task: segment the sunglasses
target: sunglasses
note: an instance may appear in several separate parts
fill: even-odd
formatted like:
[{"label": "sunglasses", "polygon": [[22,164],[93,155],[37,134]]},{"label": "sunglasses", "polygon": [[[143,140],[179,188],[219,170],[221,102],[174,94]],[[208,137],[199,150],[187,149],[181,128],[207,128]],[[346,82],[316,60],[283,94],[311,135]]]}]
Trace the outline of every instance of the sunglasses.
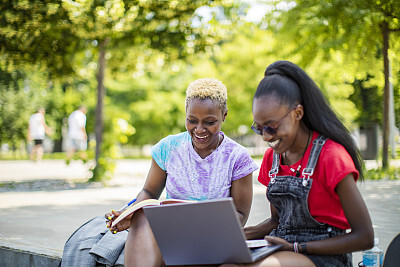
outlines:
[{"label": "sunglasses", "polygon": [[275,135],[278,128],[282,120],[292,112],[290,111],[292,111],[298,107],[300,105],[297,105],[291,109],[280,119],[279,119],[277,124],[275,127],[267,126],[260,127],[254,122],[251,127],[251,128],[256,134],[261,135],[265,132],[271,135]]}]

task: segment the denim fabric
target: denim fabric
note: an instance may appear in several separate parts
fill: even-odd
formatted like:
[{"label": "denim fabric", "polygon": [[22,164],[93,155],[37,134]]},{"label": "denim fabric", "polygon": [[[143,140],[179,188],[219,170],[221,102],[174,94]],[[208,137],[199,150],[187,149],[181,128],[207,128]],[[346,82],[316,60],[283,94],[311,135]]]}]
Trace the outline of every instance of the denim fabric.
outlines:
[{"label": "denim fabric", "polygon": [[[345,234],[346,231],[327,224],[317,222],[311,215],[309,211],[307,201],[309,192],[311,188],[313,179],[301,178],[290,176],[276,176],[273,170],[277,168],[276,163],[279,167],[279,161],[275,160],[276,155],[274,155],[274,161],[270,174],[273,176],[267,188],[267,197],[270,202],[277,210],[279,217],[279,226],[271,232],[270,235],[279,237],[284,239],[291,243],[296,242],[305,242],[317,240],[321,240],[340,235]],[[306,254],[306,256],[312,260],[316,266],[330,266],[334,267],[341,266],[352,266],[352,253],[336,255],[331,256],[313,255]],[[313,144],[313,148],[307,165],[307,169],[313,170],[317,162],[320,150],[323,144],[317,142]]]},{"label": "denim fabric", "polygon": [[108,228],[106,228],[104,216],[98,216],[85,223],[74,232],[65,244],[61,263],[61,267],[85,266],[86,267],[109,266],[123,266],[124,262],[124,245],[129,231],[123,231],[113,235],[110,232]]}]

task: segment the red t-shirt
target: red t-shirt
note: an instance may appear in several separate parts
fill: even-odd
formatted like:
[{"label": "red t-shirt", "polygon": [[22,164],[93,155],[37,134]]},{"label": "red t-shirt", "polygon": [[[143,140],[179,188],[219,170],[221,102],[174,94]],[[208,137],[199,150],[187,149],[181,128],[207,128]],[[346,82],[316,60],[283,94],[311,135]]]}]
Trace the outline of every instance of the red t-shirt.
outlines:
[{"label": "red t-shirt", "polygon": [[[338,196],[335,191],[335,188],[341,180],[349,174],[353,174],[355,181],[359,178],[359,173],[355,167],[353,160],[343,146],[329,139],[325,143],[322,149],[312,177],[313,180],[308,199],[308,206],[310,213],[316,221],[334,226],[343,229],[349,229],[350,227],[344,213]],[[270,180],[268,173],[271,169],[273,156],[273,150],[269,147],[264,155],[260,170],[258,179],[263,185],[267,186]],[[288,175],[295,176],[288,166],[284,165],[280,165],[278,176]],[[305,154],[300,172],[306,167],[308,159],[310,155],[312,144],[311,142]],[[301,159],[291,167],[297,170],[298,165],[301,164]],[[313,132],[312,140],[318,137],[317,133]]]}]

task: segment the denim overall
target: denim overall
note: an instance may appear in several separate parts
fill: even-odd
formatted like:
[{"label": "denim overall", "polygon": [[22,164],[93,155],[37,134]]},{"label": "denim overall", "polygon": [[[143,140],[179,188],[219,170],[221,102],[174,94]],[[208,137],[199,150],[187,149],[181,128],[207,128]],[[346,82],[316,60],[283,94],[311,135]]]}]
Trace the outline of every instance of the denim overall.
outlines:
[{"label": "denim overall", "polygon": [[[306,168],[302,172],[302,178],[291,176],[277,176],[280,164],[280,155],[274,153],[272,167],[269,173],[271,179],[267,189],[267,197],[270,202],[277,210],[279,217],[279,226],[271,232],[269,236],[276,236],[284,239],[289,242],[306,242],[316,240],[323,240],[332,237],[344,234],[346,231],[324,223],[317,222],[310,214],[307,203],[308,196],[313,180],[310,178],[313,174],[321,150],[327,138],[321,135],[313,141],[313,144]],[[318,266],[330,266],[334,267],[341,266],[352,266],[352,253],[330,256],[320,255],[314,255],[304,254]]]}]

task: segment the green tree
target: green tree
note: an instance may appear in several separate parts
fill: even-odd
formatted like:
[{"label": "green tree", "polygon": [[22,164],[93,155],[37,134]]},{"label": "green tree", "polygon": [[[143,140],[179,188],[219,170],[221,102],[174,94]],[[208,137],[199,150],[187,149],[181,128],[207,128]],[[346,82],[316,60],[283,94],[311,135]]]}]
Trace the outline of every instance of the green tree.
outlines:
[{"label": "green tree", "polygon": [[[74,71],[72,56],[80,44],[80,40],[75,37],[70,30],[67,12],[61,8],[62,1],[31,1],[17,0],[15,1],[3,1],[0,5],[0,71],[1,79],[0,90],[3,96],[2,107],[4,111],[1,115],[3,122],[9,121],[6,114],[12,114],[11,118],[12,123],[8,123],[9,127],[5,128],[0,125],[3,134],[8,133],[8,140],[3,139],[0,141],[13,143],[26,139],[27,118],[39,106],[44,106],[46,110],[46,121],[56,131],[52,138],[61,139],[61,130],[62,120],[65,115],[62,102],[63,92],[58,84],[62,83],[65,90]],[[19,109],[12,111],[11,103],[5,104],[7,99],[13,99],[14,104],[19,104]],[[9,131],[21,133],[17,135],[10,136]]]},{"label": "green tree", "polygon": [[64,101],[62,89],[54,86],[46,81],[47,73],[38,70],[34,73],[25,73],[21,76],[16,74],[20,71],[15,71],[11,73],[14,78],[6,80],[0,84],[0,139],[0,143],[6,143],[10,144],[12,149],[14,150],[23,146],[27,137],[28,119],[40,106],[46,108],[46,122],[53,130],[52,139],[61,140],[61,130],[62,120],[64,116],[64,111],[63,107]]},{"label": "green tree", "polygon": [[[400,31],[400,2],[393,0],[378,1],[372,0],[357,0],[351,1],[339,0],[323,1],[297,0],[292,2],[282,1],[277,1],[276,9],[267,18],[269,26],[274,28],[279,33],[282,43],[289,41],[293,45],[287,49],[288,53],[301,55],[298,61],[304,66],[313,61],[317,54],[323,53],[326,60],[331,59],[334,50],[344,51],[347,60],[342,64],[353,64],[363,71],[363,78],[372,67],[379,69],[375,60],[379,59],[383,62],[384,86],[383,109],[383,142],[382,165],[385,169],[388,165],[388,151],[389,81],[389,42],[399,42],[389,33]],[[394,66],[397,70],[399,66]]]},{"label": "green tree", "polygon": [[[106,95],[104,82],[107,62],[113,71],[128,72],[133,69],[133,74],[143,72],[142,66],[136,57],[132,57],[131,49],[142,52],[141,58],[150,58],[157,51],[161,51],[160,61],[172,61],[200,51],[214,42],[213,33],[204,31],[203,27],[196,27],[192,18],[197,17],[201,20],[201,14],[195,14],[197,8],[204,5],[215,4],[220,1],[199,0],[195,1],[124,1],[120,0],[112,1],[53,1],[49,2],[37,1],[31,2],[19,0],[1,4],[0,9],[1,18],[0,45],[0,61],[5,68],[5,72],[9,73],[22,66],[41,64],[48,67],[51,79],[59,74],[63,79],[62,84],[69,83],[71,73],[77,74],[85,69],[83,65],[92,60],[97,60],[97,97],[95,130],[96,134],[96,162],[101,155],[101,149],[103,138],[103,100]],[[85,53],[84,60],[77,62],[81,57],[81,52]]]},{"label": "green tree", "polygon": [[232,22],[230,34],[228,38],[221,44],[215,47],[210,51],[201,55],[194,61],[193,74],[194,78],[213,77],[220,79],[227,86],[228,92],[228,113],[227,122],[223,126],[223,130],[228,134],[234,137],[250,133],[249,130],[252,123],[252,98],[259,83],[263,77],[266,66],[278,58],[276,54],[272,53],[272,45],[276,42],[271,33],[261,29],[255,24],[248,22],[238,21],[240,22]]},{"label": "green tree", "polygon": [[368,82],[374,77],[368,74],[366,78],[362,79],[355,79],[351,84],[355,91],[348,97],[359,107],[363,110],[356,119],[357,123],[362,127],[367,127],[371,124],[375,124],[379,122],[379,121],[382,116],[382,110],[380,107],[380,103],[382,103],[382,99],[381,95],[378,95],[378,89],[376,85],[369,85]]},{"label": "green tree", "polygon": [[[75,50],[78,43],[76,37],[70,32],[69,21],[66,10],[60,7],[63,1],[36,1],[16,0],[14,1],[2,1],[0,5],[0,67],[3,72],[7,73],[11,73],[25,67],[39,64],[45,66],[47,72],[54,76],[63,76],[74,72],[70,56]],[[5,84],[12,80],[4,80]]]},{"label": "green tree", "polygon": [[120,53],[113,53],[116,49],[125,51],[130,48],[143,49],[151,54],[151,50],[159,50],[166,54],[169,60],[173,60],[201,50],[207,43],[207,39],[200,37],[201,30],[192,27],[192,20],[195,10],[199,7],[209,3],[209,1],[126,1],[119,0],[99,2],[94,1],[79,1],[75,2],[67,1],[63,2],[63,6],[68,12],[69,18],[72,23],[73,33],[81,39],[98,42],[97,54],[98,58],[97,87],[96,124],[96,152],[95,157],[97,162],[101,154],[101,146],[103,139],[103,100],[106,93],[104,83],[107,61],[121,62]]}]

